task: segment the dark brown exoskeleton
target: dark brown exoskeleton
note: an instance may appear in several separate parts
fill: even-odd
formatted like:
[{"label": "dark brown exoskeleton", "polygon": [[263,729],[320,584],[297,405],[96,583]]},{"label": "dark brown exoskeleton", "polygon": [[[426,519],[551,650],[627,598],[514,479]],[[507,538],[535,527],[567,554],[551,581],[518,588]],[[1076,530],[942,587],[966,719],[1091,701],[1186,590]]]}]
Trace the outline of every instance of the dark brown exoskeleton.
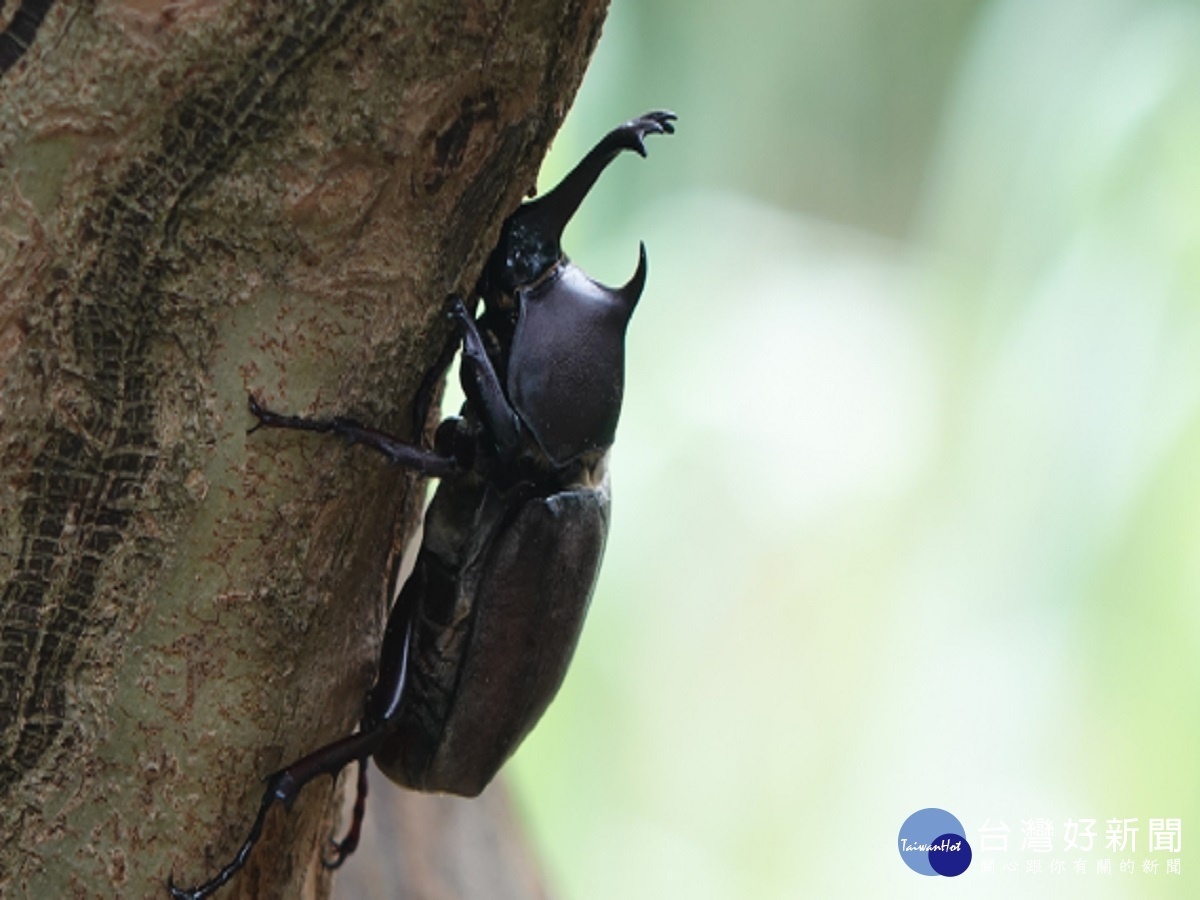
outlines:
[{"label": "dark brown exoskeleton", "polygon": [[[613,441],[623,394],[625,332],[647,276],[644,246],[633,278],[620,290],[601,286],[566,258],[560,247],[561,232],[605,167],[625,149],[645,155],[644,137],[674,131],[672,112],[651,112],[611,130],[553,191],[523,205],[507,219],[475,291],[486,305],[477,320],[457,298],[450,308],[458,333],[436,371],[438,379],[461,344],[461,379],[466,399],[461,416],[441,423],[432,449],[417,447],[344,418],[316,419],[276,414],[250,398],[257,426],[338,434],[378,451],[396,463],[442,480],[426,516],[424,538],[413,569],[388,619],[375,685],[368,694],[359,730],[271,775],[250,834],[232,861],[208,882],[189,890],[168,885],[176,898],[205,898],[242,868],[261,832],[266,814],[277,801],[289,809],[302,787],[320,774],[335,775],[352,761],[360,763],[354,822],[325,865],[336,868],[357,847],[364,807],[368,757],[393,781],[413,789],[471,796],[480,793],[537,722],[560,687],[577,643],[603,555],[610,509],[606,457]],[[417,419],[423,423],[426,401],[417,401]]]}]

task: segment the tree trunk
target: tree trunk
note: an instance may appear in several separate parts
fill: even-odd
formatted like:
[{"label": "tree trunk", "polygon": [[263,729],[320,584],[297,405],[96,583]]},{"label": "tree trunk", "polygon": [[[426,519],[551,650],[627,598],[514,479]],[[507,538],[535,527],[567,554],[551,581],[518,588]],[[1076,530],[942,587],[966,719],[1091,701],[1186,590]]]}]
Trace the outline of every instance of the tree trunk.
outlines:
[{"label": "tree trunk", "polygon": [[[127,0],[108,3],[26,0],[0,39],[0,832],[0,895],[15,897],[162,896],[169,873],[187,885],[211,876],[246,836],[266,774],[354,727],[373,673],[388,602],[387,575],[418,522],[424,484],[362,449],[296,433],[248,432],[247,393],[281,410],[345,414],[408,435],[409,401],[448,333],[444,298],[469,291],[502,220],[528,190],[600,32],[606,0],[436,0],[429,2]],[[331,886],[318,861],[341,807],[328,779],[307,787],[291,814],[274,811],[251,862],[221,897],[323,897]],[[388,897],[434,896],[417,871],[401,869]],[[525,861],[515,852],[480,856],[482,884]],[[457,852],[431,823],[428,855]],[[463,815],[503,816],[503,804],[481,802]],[[432,822],[440,806],[411,805]]]}]

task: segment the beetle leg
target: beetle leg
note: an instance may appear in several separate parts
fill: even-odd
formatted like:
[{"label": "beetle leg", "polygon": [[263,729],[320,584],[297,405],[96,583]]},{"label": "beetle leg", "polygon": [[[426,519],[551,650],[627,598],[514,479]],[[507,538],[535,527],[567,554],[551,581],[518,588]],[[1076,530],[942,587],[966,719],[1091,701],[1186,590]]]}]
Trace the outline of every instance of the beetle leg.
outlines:
[{"label": "beetle leg", "polygon": [[441,477],[452,474],[461,468],[457,459],[405,443],[398,438],[364,426],[352,420],[339,417],[324,419],[279,414],[265,408],[251,395],[248,400],[250,412],[259,420],[250,432],[263,428],[279,428],[337,434],[382,453],[395,463],[433,477]]},{"label": "beetle leg", "polygon": [[438,358],[425,375],[414,398],[412,407],[414,440],[420,442],[423,436],[436,389],[449,368],[458,349],[461,337],[453,332],[448,338]]},{"label": "beetle leg", "polygon": [[365,804],[368,791],[367,774],[367,761],[361,758],[358,762],[358,772],[355,803],[353,809],[351,824],[345,836],[340,840],[331,840],[335,856],[322,859],[323,865],[329,869],[337,869],[356,850],[359,843],[365,812]]},{"label": "beetle leg", "polygon": [[[384,655],[376,685],[368,696],[368,709],[356,733],[327,744],[268,777],[258,812],[247,837],[231,861],[213,878],[194,888],[177,888],[170,877],[167,886],[174,900],[202,900],[226,883],[243,867],[261,835],[268,812],[278,801],[289,811],[303,787],[321,774],[335,776],[352,761],[359,764],[356,799],[350,828],[342,841],[333,841],[335,857],[322,860],[327,868],[337,868],[357,847],[364,815],[367,791],[366,770],[368,758],[374,755],[391,735],[396,723],[396,715],[407,679],[407,663],[412,629],[407,614],[399,615],[393,610],[385,637],[385,648],[389,647],[388,635],[402,643],[393,655]],[[373,695],[382,699],[383,705],[377,709],[370,699]]]},{"label": "beetle leg", "polygon": [[[267,814],[278,801],[289,811],[302,788],[315,778],[323,774],[334,776],[351,762],[359,761],[361,766],[375,752],[387,737],[387,728],[382,724],[369,730],[357,733],[336,741],[309,754],[288,767],[269,776],[259,810],[247,837],[231,861],[211,880],[192,888],[179,888],[174,885],[173,877],[168,880],[169,891],[176,900],[199,900],[210,895],[227,882],[243,867],[261,835]],[[344,858],[354,847],[348,847],[343,854],[339,846],[339,854]]]},{"label": "beetle leg", "polygon": [[462,380],[464,392],[488,430],[502,458],[511,455],[520,444],[520,420],[507,398],[474,319],[459,298],[455,298],[451,306],[450,314],[455,321],[462,337]]}]

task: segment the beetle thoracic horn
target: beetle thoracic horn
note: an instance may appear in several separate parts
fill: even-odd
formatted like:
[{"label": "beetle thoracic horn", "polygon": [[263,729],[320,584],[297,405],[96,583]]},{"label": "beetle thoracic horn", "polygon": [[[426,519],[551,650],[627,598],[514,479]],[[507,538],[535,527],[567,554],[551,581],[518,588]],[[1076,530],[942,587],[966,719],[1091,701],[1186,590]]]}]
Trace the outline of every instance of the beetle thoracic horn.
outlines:
[{"label": "beetle thoracic horn", "polygon": [[644,243],[639,242],[639,259],[635,273],[623,287],[616,289],[605,289],[625,308],[627,315],[631,315],[639,300],[645,284],[647,273],[647,255]]}]

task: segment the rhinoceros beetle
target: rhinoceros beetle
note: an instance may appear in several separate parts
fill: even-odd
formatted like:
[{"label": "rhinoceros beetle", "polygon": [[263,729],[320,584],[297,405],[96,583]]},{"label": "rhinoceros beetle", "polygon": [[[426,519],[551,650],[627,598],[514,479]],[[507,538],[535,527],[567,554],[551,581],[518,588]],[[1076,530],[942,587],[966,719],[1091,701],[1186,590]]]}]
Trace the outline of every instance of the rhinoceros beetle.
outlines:
[{"label": "rhinoceros beetle", "polygon": [[673,132],[674,114],[659,110],[627,122],[607,134],[554,189],[511,213],[475,287],[485,309],[477,319],[457,297],[449,307],[456,331],[414,403],[414,419],[423,425],[431,392],[461,344],[461,380],[466,399],[460,415],[441,422],[431,447],[415,446],[345,418],[309,418],[272,412],[251,395],[248,405],[259,427],[333,433],[381,453],[393,462],[442,480],[426,514],[423,544],[387,620],[377,675],[358,729],[269,776],[257,816],[235,858],[210,880],[190,890],[168,885],[174,898],[204,898],[231,879],[246,862],[273,804],[290,808],[303,786],[321,774],[335,775],[353,761],[359,764],[353,822],[324,864],[337,868],[357,846],[365,807],[367,762],[370,757],[389,779],[412,789],[470,796],[480,793],[540,718],[562,683],[582,627],[604,551],[609,515],[607,459],[622,403],[625,331],[644,287],[647,268],[644,245],[633,278],[618,290],[599,285],[565,257],[560,246],[562,231],[605,167],[625,149],[645,156],[645,136]]}]

